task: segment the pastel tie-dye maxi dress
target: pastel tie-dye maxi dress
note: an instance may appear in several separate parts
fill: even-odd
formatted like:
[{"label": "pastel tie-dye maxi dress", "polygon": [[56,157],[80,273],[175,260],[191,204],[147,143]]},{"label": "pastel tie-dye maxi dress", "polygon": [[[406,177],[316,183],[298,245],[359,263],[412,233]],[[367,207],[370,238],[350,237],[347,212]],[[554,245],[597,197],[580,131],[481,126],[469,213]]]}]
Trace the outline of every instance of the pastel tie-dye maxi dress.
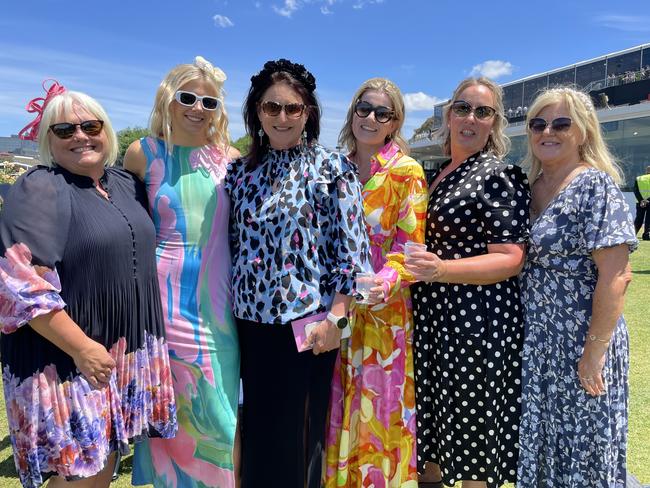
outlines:
[{"label": "pastel tie-dye maxi dress", "polygon": [[230,271],[231,267],[227,231],[229,211],[229,201],[222,184],[228,162],[222,151],[214,146],[192,147],[174,146],[171,155],[162,140],[147,137],[140,141],[148,162],[145,179],[151,212],[157,232],[157,264],[173,380],[176,394],[179,430],[176,439],[148,442],[136,446],[133,477],[133,484],[153,483],[156,487],[188,488],[193,487],[234,487],[233,461],[232,457],[239,389],[239,351],[236,330],[231,311]]},{"label": "pastel tie-dye maxi dress", "polygon": [[364,212],[371,244],[372,264],[375,273],[384,278],[387,299],[382,303],[372,306],[352,306],[352,334],[349,340],[342,342],[332,387],[329,426],[327,436],[327,460],[325,487],[330,488],[359,488],[369,486],[380,488],[417,488],[415,421],[415,400],[412,344],[413,336],[409,275],[403,268],[403,244],[409,240],[423,243],[427,201],[427,187],[422,167],[417,161],[403,154],[395,143],[390,142],[371,159],[371,177],[363,187]]}]

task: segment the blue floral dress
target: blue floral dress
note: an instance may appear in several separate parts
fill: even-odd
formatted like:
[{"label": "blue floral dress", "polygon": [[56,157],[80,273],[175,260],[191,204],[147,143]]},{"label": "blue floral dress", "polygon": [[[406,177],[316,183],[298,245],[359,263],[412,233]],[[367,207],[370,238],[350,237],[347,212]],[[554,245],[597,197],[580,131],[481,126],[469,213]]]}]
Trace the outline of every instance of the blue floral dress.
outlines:
[{"label": "blue floral dress", "polygon": [[595,169],[588,169],[578,175],[554,199],[532,225],[527,260],[522,277],[522,295],[525,307],[525,334],[523,354],[522,409],[517,487],[592,488],[602,487],[619,488],[625,487],[629,356],[627,330],[623,316],[619,317],[606,358],[604,373],[607,392],[599,397],[590,397],[580,385],[577,372],[591,318],[593,296],[598,276],[592,253],[598,249],[627,244],[632,251],[637,244],[630,214],[622,194],[609,175]]}]

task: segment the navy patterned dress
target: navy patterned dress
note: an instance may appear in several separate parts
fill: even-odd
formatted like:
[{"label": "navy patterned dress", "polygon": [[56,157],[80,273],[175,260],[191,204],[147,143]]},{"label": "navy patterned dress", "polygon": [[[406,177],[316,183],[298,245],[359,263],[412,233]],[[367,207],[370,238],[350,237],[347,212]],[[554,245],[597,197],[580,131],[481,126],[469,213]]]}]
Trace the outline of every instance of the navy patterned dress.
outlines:
[{"label": "navy patterned dress", "polygon": [[591,255],[595,250],[625,244],[633,250],[637,244],[630,214],[622,194],[609,176],[595,169],[588,169],[576,176],[548,206],[532,225],[527,260],[522,277],[522,295],[525,306],[525,337],[523,355],[522,408],[517,487],[522,488],[534,487],[593,488],[624,488],[626,479],[626,457],[629,354],[627,329],[623,316],[619,317],[607,354],[604,370],[606,393],[599,397],[590,397],[580,385],[577,373],[577,363],[581,358],[591,318],[593,296],[598,276],[596,267]]}]

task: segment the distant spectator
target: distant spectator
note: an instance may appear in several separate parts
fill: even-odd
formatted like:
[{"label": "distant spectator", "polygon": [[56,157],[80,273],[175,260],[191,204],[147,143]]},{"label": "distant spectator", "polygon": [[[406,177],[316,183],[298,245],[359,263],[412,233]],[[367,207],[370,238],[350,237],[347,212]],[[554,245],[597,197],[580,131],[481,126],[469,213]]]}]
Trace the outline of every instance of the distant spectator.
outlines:
[{"label": "distant spectator", "polygon": [[637,201],[636,207],[635,230],[637,235],[642,226],[645,227],[641,238],[644,240],[650,240],[650,166],[647,166],[646,170],[646,174],[638,176],[635,181],[634,187],[634,191]]}]

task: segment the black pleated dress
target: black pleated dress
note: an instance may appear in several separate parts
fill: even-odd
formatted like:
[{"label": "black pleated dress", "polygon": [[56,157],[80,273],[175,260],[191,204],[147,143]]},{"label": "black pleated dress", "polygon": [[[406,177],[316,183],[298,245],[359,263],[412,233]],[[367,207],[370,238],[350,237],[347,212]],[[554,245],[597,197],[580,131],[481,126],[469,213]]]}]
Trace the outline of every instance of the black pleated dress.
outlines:
[{"label": "black pleated dress", "polygon": [[[96,191],[91,180],[56,166],[52,168],[38,167],[25,173],[10,190],[0,217],[0,288],[1,355],[7,416],[17,469],[24,487],[39,486],[53,474],[72,480],[91,476],[102,470],[111,451],[128,452],[128,442],[148,436],[172,437],[176,430],[176,414],[156,271],[154,227],[147,212],[144,185],[131,174],[121,169],[107,169],[100,182],[109,195],[108,200]],[[72,358],[33,330],[27,323],[34,317],[61,309],[65,310],[89,337],[105,346],[117,363],[108,387],[95,390],[77,370]]]}]

